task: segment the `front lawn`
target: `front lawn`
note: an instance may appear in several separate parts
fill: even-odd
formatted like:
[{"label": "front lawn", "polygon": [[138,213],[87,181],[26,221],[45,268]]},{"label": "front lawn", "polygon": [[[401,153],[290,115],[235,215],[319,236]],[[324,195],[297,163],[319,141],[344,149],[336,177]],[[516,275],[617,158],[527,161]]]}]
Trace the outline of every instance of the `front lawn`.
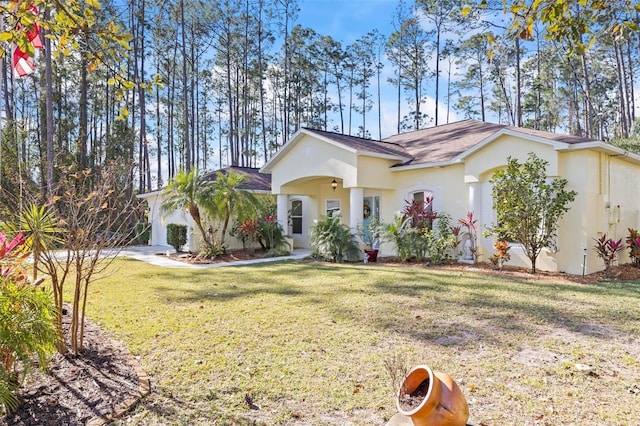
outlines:
[{"label": "front lawn", "polygon": [[469,403],[471,425],[637,425],[640,397],[640,282],[586,284],[505,278],[471,272],[445,271],[426,268],[304,262],[284,262],[251,266],[208,269],[165,269],[126,259],[115,262],[117,272],[93,285],[88,315],[127,344],[151,378],[153,392],[124,420],[128,424],[190,424],[383,425],[395,412],[393,374],[422,363],[450,374],[459,384]]}]

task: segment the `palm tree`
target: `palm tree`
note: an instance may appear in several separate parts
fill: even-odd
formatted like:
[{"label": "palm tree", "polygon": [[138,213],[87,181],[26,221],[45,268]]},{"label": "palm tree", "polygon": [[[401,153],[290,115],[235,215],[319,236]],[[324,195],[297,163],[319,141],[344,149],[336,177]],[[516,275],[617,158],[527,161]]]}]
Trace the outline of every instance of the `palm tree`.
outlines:
[{"label": "palm tree", "polygon": [[222,223],[219,245],[224,248],[224,242],[230,219],[235,214],[240,216],[249,217],[254,215],[256,211],[257,201],[253,193],[246,191],[241,188],[247,179],[247,175],[231,172],[226,172],[218,171],[209,189],[210,193],[203,205],[211,217],[220,220]]},{"label": "palm tree", "polygon": [[164,215],[179,209],[188,211],[201,234],[204,243],[208,248],[212,245],[203,226],[200,212],[200,208],[207,202],[206,198],[210,193],[211,182],[205,181],[196,168],[189,171],[179,171],[173,179],[172,178],[163,193],[164,199],[161,206],[161,210]]}]

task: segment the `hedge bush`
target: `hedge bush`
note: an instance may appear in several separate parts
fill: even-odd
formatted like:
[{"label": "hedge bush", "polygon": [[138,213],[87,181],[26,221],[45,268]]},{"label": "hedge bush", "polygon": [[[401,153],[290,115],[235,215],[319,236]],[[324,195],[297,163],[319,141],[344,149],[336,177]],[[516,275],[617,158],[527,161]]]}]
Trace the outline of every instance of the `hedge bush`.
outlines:
[{"label": "hedge bush", "polygon": [[167,225],[167,240],[168,244],[175,248],[176,252],[179,252],[181,247],[185,245],[187,241],[187,225],[177,224],[172,223]]}]

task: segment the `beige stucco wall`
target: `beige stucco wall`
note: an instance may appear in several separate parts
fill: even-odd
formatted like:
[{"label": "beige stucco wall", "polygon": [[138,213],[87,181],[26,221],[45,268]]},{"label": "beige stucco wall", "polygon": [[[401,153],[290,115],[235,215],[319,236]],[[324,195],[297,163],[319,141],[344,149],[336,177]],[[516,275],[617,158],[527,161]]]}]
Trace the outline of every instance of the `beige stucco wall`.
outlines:
[{"label": "beige stucco wall", "polygon": [[326,183],[330,183],[332,178],[340,176],[346,186],[354,186],[357,180],[357,169],[356,156],[352,153],[329,143],[319,143],[312,137],[305,135],[274,165],[272,172],[272,190],[273,194],[284,193],[295,193],[293,189],[282,190],[282,186],[288,183],[303,181],[317,177],[330,177]]},{"label": "beige stucco wall", "polygon": [[412,193],[419,191],[431,191],[433,195],[433,207],[436,212],[448,213],[454,222],[466,215],[469,209],[468,186],[464,181],[465,167],[461,164],[443,167],[408,170],[395,173],[394,185],[396,189],[391,197],[387,197],[382,204],[389,208],[385,211],[400,211],[406,204]]},{"label": "beige stucco wall", "polygon": [[465,159],[465,173],[469,182],[471,176],[477,178],[486,171],[504,167],[507,163],[507,158],[510,156],[522,162],[526,161],[527,157],[530,152],[535,152],[538,157],[549,163],[547,170],[549,176],[558,176],[558,162],[557,153],[552,145],[540,143],[510,135],[503,135],[472,154]]},{"label": "beige stucco wall", "polygon": [[[558,143],[508,135],[503,135],[463,158],[461,163],[438,167],[392,169],[393,161],[361,155],[327,142],[305,136],[272,166],[273,193],[289,194],[290,199],[300,195],[307,196],[305,203],[305,229],[325,213],[326,199],[340,199],[343,222],[348,224],[351,210],[362,206],[350,206],[354,187],[365,197],[380,196],[380,218],[387,223],[402,209],[412,193],[418,191],[431,191],[434,195],[434,210],[450,214],[453,225],[471,210],[478,221],[478,237],[480,260],[486,262],[493,252],[494,237],[485,239],[480,235],[495,219],[489,181],[495,170],[506,167],[509,155],[524,163],[531,152],[548,162],[547,173],[550,177],[565,177],[568,181],[567,189],[577,191],[578,195],[560,222],[557,239],[557,250],[544,249],[538,258],[537,269],[581,274],[584,265],[586,274],[600,270],[604,267],[594,249],[594,239],[605,233],[612,238],[626,238],[628,228],[640,228],[640,206],[637,190],[640,185],[640,166],[623,157],[612,157],[607,153],[590,150],[572,150]],[[529,261],[521,247],[514,245],[510,265],[530,267]],[[333,192],[330,183],[335,177],[339,187]],[[392,254],[390,245],[383,247],[383,254]],[[585,247],[587,251],[586,265],[583,261]],[[304,239],[299,243],[303,246],[309,242]],[[621,261],[627,261],[626,253]]]}]

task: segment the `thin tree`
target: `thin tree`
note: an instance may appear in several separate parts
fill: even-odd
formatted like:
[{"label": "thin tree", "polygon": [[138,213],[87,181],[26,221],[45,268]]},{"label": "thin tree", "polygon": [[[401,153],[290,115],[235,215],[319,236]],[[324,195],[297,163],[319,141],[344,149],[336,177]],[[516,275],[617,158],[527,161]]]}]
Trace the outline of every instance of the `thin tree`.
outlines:
[{"label": "thin tree", "polygon": [[569,204],[574,201],[577,194],[574,190],[566,190],[568,180],[557,178],[549,179],[546,172],[548,162],[537,157],[534,153],[530,153],[524,163],[510,156],[507,160],[507,167],[494,173],[490,181],[492,188],[493,206],[497,214],[497,222],[492,229],[492,233],[502,239],[506,238],[522,244],[526,254],[531,263],[531,273],[536,273],[536,261],[543,248],[553,246],[555,239],[559,221],[569,209]]}]

